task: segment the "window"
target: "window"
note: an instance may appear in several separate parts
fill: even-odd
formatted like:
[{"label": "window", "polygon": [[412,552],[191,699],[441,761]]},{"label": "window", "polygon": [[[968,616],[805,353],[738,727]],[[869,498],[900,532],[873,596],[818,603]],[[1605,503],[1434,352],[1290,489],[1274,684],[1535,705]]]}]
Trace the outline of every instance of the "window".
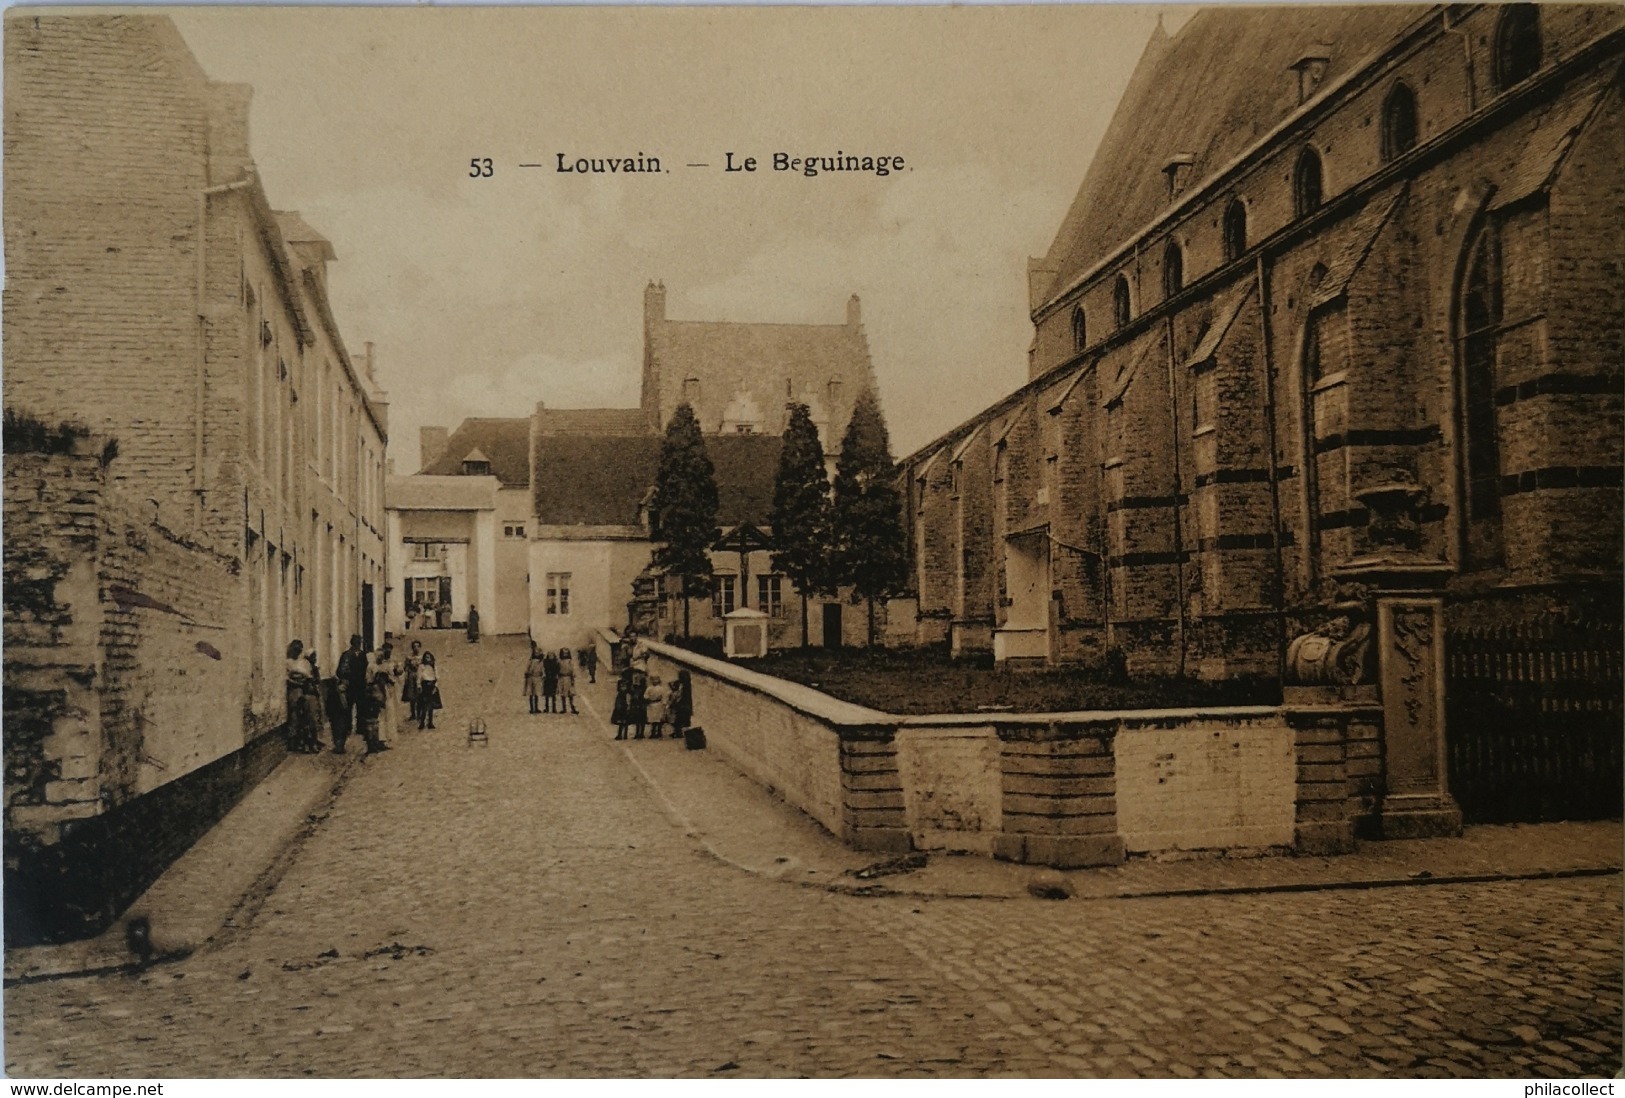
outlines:
[{"label": "window", "polygon": [[1082,305],[1074,307],[1071,318],[1071,327],[1072,341],[1074,350],[1082,350],[1087,344],[1087,327],[1085,314]]},{"label": "window", "polygon": [[440,559],[442,544],[430,542],[417,542],[412,545],[412,559],[419,561],[436,561]]},{"label": "window", "polygon": [[784,612],[782,597],[782,576],[777,574],[757,576],[758,599],[757,607],[764,613],[774,617],[782,616]]},{"label": "window", "polygon": [[697,407],[700,401],[700,379],[691,377],[685,379],[683,383],[682,400],[692,407]]},{"label": "window", "polygon": [[1471,566],[1493,565],[1500,561],[1500,468],[1495,393],[1495,374],[1501,319],[1501,256],[1498,236],[1492,223],[1482,229],[1472,244],[1459,307],[1459,327],[1464,488],[1466,509],[1465,563]]},{"label": "window", "polygon": [[1542,46],[1538,7],[1534,4],[1513,4],[1503,9],[1496,31],[1494,58],[1496,90],[1504,91],[1531,77],[1540,68],[1542,57]]},{"label": "window", "polygon": [[1417,105],[1414,94],[1405,83],[1397,83],[1384,101],[1382,116],[1382,156],[1385,162],[1397,158],[1415,146],[1418,135]]},{"label": "window", "polygon": [[1240,258],[1247,249],[1247,209],[1240,199],[1236,198],[1231,201],[1224,212],[1222,229],[1225,261],[1229,262]]},{"label": "window", "polygon": [[1294,173],[1294,204],[1296,216],[1301,218],[1312,214],[1320,207],[1322,200],[1322,162],[1317,152],[1311,148],[1306,148],[1300,153]]},{"label": "window", "polygon": [[736,584],[737,577],[732,575],[713,575],[712,610],[713,617],[720,618],[735,610]]},{"label": "window", "polygon": [[1125,276],[1119,274],[1114,287],[1114,325],[1119,329],[1127,326],[1132,318],[1132,307],[1129,284]]},{"label": "window", "polygon": [[735,426],[736,433],[742,435],[749,435],[755,433],[755,424],[741,423]]},{"label": "window", "polygon": [[503,529],[503,537],[511,539],[524,539],[526,536],[525,526],[522,524],[509,524],[505,523]]},{"label": "window", "polygon": [[461,464],[462,474],[469,476],[486,476],[491,475],[491,465],[488,460],[472,459],[465,459]]},{"label": "window", "polygon": [[1165,296],[1171,298],[1183,289],[1183,263],[1182,250],[1176,241],[1169,241],[1164,254],[1163,275]]},{"label": "window", "polygon": [[1305,375],[1311,384],[1321,379],[1324,375],[1321,341],[1320,317],[1312,314],[1307,323],[1304,340],[1304,367]]},{"label": "window", "polygon": [[572,573],[552,572],[546,574],[545,597],[545,614],[550,615],[570,615],[570,592]]}]

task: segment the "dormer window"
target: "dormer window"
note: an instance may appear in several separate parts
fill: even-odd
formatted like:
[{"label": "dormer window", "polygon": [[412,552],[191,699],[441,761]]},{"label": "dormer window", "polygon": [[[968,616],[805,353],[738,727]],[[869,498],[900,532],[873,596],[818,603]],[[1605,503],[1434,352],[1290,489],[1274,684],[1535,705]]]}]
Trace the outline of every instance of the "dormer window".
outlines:
[{"label": "dormer window", "polygon": [[1162,169],[1167,180],[1168,196],[1170,202],[1179,195],[1187,184],[1194,161],[1194,155],[1187,153],[1174,154]]},{"label": "dormer window", "polygon": [[1304,103],[1317,92],[1325,78],[1328,69],[1330,57],[1330,47],[1318,43],[1308,47],[1292,67],[1297,74],[1298,90],[1298,104]]},{"label": "dormer window", "polygon": [[491,476],[491,461],[480,449],[476,448],[465,455],[461,463],[461,470],[463,476]]}]

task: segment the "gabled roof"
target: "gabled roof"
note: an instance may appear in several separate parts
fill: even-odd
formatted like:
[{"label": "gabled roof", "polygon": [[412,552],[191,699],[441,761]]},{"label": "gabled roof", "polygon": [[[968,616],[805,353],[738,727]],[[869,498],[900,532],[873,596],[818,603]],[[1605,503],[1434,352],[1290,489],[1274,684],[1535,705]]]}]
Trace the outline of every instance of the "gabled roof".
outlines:
[{"label": "gabled roof", "polygon": [[534,510],[538,523],[545,525],[633,525],[638,522],[640,505],[654,481],[660,450],[661,437],[649,434],[625,435],[536,435],[532,481]]},{"label": "gabled roof", "polygon": [[534,416],[535,427],[539,434],[574,435],[603,435],[620,436],[652,433],[653,427],[647,414],[642,408],[626,408],[556,409],[539,405]]},{"label": "gabled roof", "polygon": [[762,415],[760,429],[768,434],[782,431],[786,418],[785,406],[788,399],[826,402],[831,380],[841,383],[840,407],[823,409],[838,421],[832,425],[836,433],[843,431],[853,402],[861,391],[876,385],[863,327],[843,324],[818,325],[665,320],[651,327],[648,337],[650,357],[658,369],[660,430],[686,395],[683,382],[690,377],[700,381],[695,411],[704,433],[721,431],[728,407],[739,396],[749,397]]},{"label": "gabled roof", "polygon": [[505,488],[525,488],[529,482],[529,442],[530,422],[529,418],[470,418],[463,421],[449,438],[444,453],[416,475],[461,476],[464,460],[489,461],[492,473]]},{"label": "gabled roof", "polygon": [[1049,301],[1170,206],[1163,169],[1178,154],[1193,157],[1187,192],[1218,172],[1299,107],[1293,64],[1316,44],[1329,45],[1330,58],[1321,86],[1330,86],[1429,10],[1422,6],[1377,4],[1362,6],[1260,7],[1222,6],[1200,10],[1171,38],[1158,26],[1144,52],[1047,256],[1035,267],[1056,271],[1048,291],[1036,296]]},{"label": "gabled roof", "polygon": [[[537,435],[533,495],[537,521],[543,525],[633,525],[639,521],[639,509],[656,481],[662,437],[655,435]],[[781,439],[771,435],[723,435],[705,437],[706,449],[714,465],[719,499],[719,524],[725,527],[748,521],[765,527],[771,510]]]}]

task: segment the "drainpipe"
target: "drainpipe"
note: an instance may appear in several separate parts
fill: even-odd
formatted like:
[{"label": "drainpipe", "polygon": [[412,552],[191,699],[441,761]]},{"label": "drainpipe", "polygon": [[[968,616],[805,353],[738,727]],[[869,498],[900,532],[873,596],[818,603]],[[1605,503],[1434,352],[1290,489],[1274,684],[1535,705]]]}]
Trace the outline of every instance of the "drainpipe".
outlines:
[{"label": "drainpipe", "polygon": [[1188,623],[1184,583],[1181,492],[1182,484],[1182,456],[1179,438],[1179,402],[1177,380],[1178,370],[1173,315],[1170,311],[1165,318],[1165,334],[1168,350],[1168,381],[1173,467],[1172,487],[1173,491],[1172,513],[1178,621],[1178,657],[1177,674],[1181,676],[1185,674]]},{"label": "drainpipe", "polygon": [[[1260,251],[1257,260],[1256,274],[1259,302],[1265,388],[1265,421],[1268,450],[1268,470],[1272,523],[1272,540],[1274,551],[1277,586],[1275,601],[1277,616],[1277,676],[1284,683],[1287,648],[1283,542],[1278,463],[1275,382],[1272,327],[1270,319],[1269,273],[1264,252]],[[1309,474],[1309,469],[1299,470],[1300,484]]]},{"label": "drainpipe", "polygon": [[1474,56],[1470,32],[1453,24],[1450,9],[1447,5],[1442,14],[1441,29],[1443,33],[1459,37],[1463,45],[1466,74],[1466,88],[1467,106],[1469,114],[1476,112],[1476,84]]},{"label": "drainpipe", "polygon": [[195,308],[197,317],[194,398],[194,435],[193,490],[195,507],[193,525],[195,530],[201,527],[203,510],[203,472],[205,441],[206,333],[206,279],[207,207],[209,197],[244,189],[252,184],[253,176],[246,173],[243,178],[234,182],[203,188],[198,192],[197,209],[196,270]]}]

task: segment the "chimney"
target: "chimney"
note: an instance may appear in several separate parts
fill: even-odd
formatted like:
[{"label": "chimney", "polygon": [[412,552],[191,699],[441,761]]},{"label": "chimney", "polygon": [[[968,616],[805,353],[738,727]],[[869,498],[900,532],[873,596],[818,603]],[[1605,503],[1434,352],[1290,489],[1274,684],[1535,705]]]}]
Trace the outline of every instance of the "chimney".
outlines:
[{"label": "chimney", "polygon": [[1325,77],[1330,58],[1330,47],[1320,43],[1309,45],[1300,57],[1292,66],[1298,76],[1298,104],[1303,104],[1316,93]]},{"label": "chimney", "polygon": [[666,292],[663,283],[650,282],[646,287],[644,305],[644,316],[646,332],[666,320]]},{"label": "chimney", "polygon": [[855,329],[861,326],[861,303],[858,295],[854,292],[848,300],[846,314],[847,318],[846,322],[848,327]]},{"label": "chimney", "polygon": [[249,145],[249,109],[253,91],[252,85],[216,82],[210,82],[207,93],[208,121],[209,177],[212,184],[235,182],[252,163]]},{"label": "chimney", "polygon": [[426,426],[420,428],[420,472],[442,457],[449,446],[449,430],[444,427],[434,427]]}]

